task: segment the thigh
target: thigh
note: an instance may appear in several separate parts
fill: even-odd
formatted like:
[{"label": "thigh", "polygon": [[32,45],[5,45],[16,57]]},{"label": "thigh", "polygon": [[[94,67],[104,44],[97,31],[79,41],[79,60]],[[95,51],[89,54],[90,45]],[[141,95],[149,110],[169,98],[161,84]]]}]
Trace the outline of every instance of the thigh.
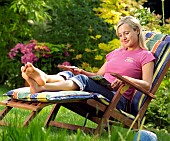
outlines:
[{"label": "thigh", "polygon": [[[107,98],[107,99],[111,101],[116,92],[117,91],[111,91],[107,88],[97,83],[85,75],[77,75],[71,78],[79,87],[81,91],[82,90],[90,92],[98,93],[102,95]],[[126,111],[127,106],[128,102],[128,100],[124,97],[122,96],[120,99],[120,100],[117,105],[116,108],[119,109]]]},{"label": "thigh", "polygon": [[114,93],[115,92],[111,91],[105,87],[99,84],[98,84],[91,79],[85,75],[79,74],[81,75],[77,75],[69,79],[73,80],[78,86],[79,86],[80,90],[84,90],[85,91],[98,93],[102,94],[102,95],[110,100],[113,98],[114,94]]}]

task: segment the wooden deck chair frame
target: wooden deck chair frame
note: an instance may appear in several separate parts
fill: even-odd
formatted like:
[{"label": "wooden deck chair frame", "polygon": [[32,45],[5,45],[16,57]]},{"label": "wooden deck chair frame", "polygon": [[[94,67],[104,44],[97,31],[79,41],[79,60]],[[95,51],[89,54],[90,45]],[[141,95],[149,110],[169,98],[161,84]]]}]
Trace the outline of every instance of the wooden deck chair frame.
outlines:
[{"label": "wooden deck chair frame", "polygon": [[[149,104],[151,100],[155,98],[154,94],[155,94],[162,81],[170,66],[170,45],[168,42],[167,45],[167,53],[168,59],[165,66],[156,82],[156,83],[152,88],[150,92],[147,91],[143,89],[139,86],[131,82],[119,75],[114,73],[111,74],[123,81],[125,85],[121,85],[119,89],[117,91],[111,102],[110,102],[108,106],[103,103],[93,99],[89,99],[85,101],[83,102],[85,103],[65,103],[55,104],[51,112],[46,121],[44,126],[48,127],[49,126],[53,126],[74,130],[81,129],[88,132],[94,132],[94,133],[99,135],[102,131],[102,130],[106,128],[107,129],[109,124],[111,123],[112,125],[112,119],[116,119],[122,123],[127,127],[133,126],[131,127],[134,129],[139,129],[141,125],[142,120]],[[132,87],[139,91],[145,95],[147,96],[147,97],[145,101],[141,106],[135,118],[132,119],[132,118],[117,110],[116,106],[121,97],[123,92],[127,85]],[[98,124],[96,129],[86,128],[84,123],[83,126],[79,126],[62,122],[59,122],[55,120],[55,118],[61,106],[65,107],[70,110],[75,112],[80,115]],[[91,108],[96,110],[92,110],[92,113],[90,113]],[[158,44],[162,41],[158,40]],[[95,116],[96,111],[98,114]],[[161,38],[166,38],[162,36],[161,36]],[[85,122],[86,124],[86,119]]]},{"label": "wooden deck chair frame", "polygon": [[[110,121],[112,125],[112,119],[116,119],[120,121],[125,125],[129,127],[132,125],[133,120],[121,113],[116,108],[116,106],[118,102],[122,95],[121,92],[122,94],[121,90],[125,87],[124,86],[123,84],[116,93],[111,102],[109,105],[106,105],[100,102],[93,99],[89,99],[85,101],[83,102],[85,103],[79,102],[81,103],[56,103],[50,113],[44,125],[45,127],[52,126],[74,130],[81,129],[85,131],[86,132],[91,132],[95,134],[100,134],[104,128],[108,128],[109,123]],[[55,118],[61,106],[63,106],[75,112],[98,124],[97,128],[96,129],[88,128],[85,127],[85,124],[82,125],[84,126],[79,126],[71,124],[60,122],[55,121]],[[139,113],[137,120],[134,124],[133,128],[135,129],[139,129],[139,124],[141,121],[146,110],[148,104],[151,100],[152,99],[156,97],[151,93],[146,91],[135,84],[132,83],[125,79],[121,76],[117,74],[112,74],[116,77],[120,79],[127,84],[134,87],[138,90],[145,94],[149,97],[148,101],[143,106],[140,112]],[[89,115],[89,109],[96,109],[96,111],[94,110],[93,112],[99,111],[103,113],[99,116],[98,115],[93,117]],[[81,110],[82,107],[86,107],[88,109],[84,110]]]},{"label": "wooden deck chair frame", "polygon": [[[156,84],[153,88],[151,92],[146,91],[137,85],[127,80],[121,76],[117,74],[112,73],[112,75],[118,78],[124,82],[119,88],[116,93],[111,102],[107,105],[104,103],[100,101],[92,99],[85,100],[81,100],[70,102],[72,101],[66,102],[49,103],[37,102],[28,102],[12,99],[10,98],[1,102],[0,101],[0,105],[6,106],[5,107],[0,114],[0,125],[9,125],[6,123],[4,123],[3,119],[12,108],[18,108],[28,110],[32,111],[31,112],[31,113],[28,117],[23,124],[24,127],[29,125],[29,124],[44,107],[50,105],[50,104],[54,104],[54,106],[51,111],[45,122],[44,126],[46,127],[53,126],[70,129],[72,130],[76,130],[80,128],[86,132],[92,132],[96,134],[101,134],[102,130],[107,128],[110,123],[112,124],[112,119],[115,119],[121,122],[128,127],[130,127],[131,126],[134,119],[129,118],[127,115],[123,114],[115,108],[118,102],[126,88],[128,86],[134,87],[137,90],[148,96],[148,97],[145,102],[140,109],[137,115],[136,121],[134,123],[133,127],[134,129],[138,129],[143,118],[149,103],[155,97],[154,95],[163,79],[170,66],[170,59],[169,59],[164,68]],[[55,121],[55,118],[61,106],[63,106],[81,115],[87,119],[88,119],[98,124],[96,129],[85,127],[86,119],[85,122],[82,126],[72,125],[74,124],[63,123]]]},{"label": "wooden deck chair frame", "polygon": [[[0,105],[5,106],[5,108],[1,111],[0,116],[0,126],[7,126],[10,124],[8,123],[3,121],[3,120],[8,113],[14,108],[24,109],[25,110],[29,110],[30,112],[29,116],[27,117],[22,125],[22,127],[27,127],[31,122],[40,112],[43,108],[50,105],[55,104],[54,102],[38,102],[37,100],[37,102],[17,100],[17,99],[8,98],[2,101],[0,101]],[[75,100],[71,102],[80,102],[80,101],[82,102],[83,100]],[[66,100],[65,102],[67,102]]]}]

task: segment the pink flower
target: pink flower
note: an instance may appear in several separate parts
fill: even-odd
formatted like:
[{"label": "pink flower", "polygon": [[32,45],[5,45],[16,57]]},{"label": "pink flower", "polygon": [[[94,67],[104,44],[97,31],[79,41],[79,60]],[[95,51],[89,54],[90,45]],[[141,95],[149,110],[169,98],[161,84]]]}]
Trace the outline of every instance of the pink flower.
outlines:
[{"label": "pink flower", "polygon": [[16,57],[16,52],[14,52],[10,51],[8,54],[11,59],[14,59],[15,55]]},{"label": "pink flower", "polygon": [[13,49],[18,50],[20,50],[23,46],[24,48],[24,44],[19,43],[17,44],[16,45]]},{"label": "pink flower", "polygon": [[68,61],[64,62],[63,61],[62,65],[67,66],[71,66],[70,62],[66,62]]},{"label": "pink flower", "polygon": [[49,52],[50,52],[50,48],[46,47],[48,46],[43,46],[43,50]]},{"label": "pink flower", "polygon": [[10,52],[8,54],[11,59],[21,59],[21,63],[26,64],[28,62],[34,63],[38,61],[39,58],[47,58],[51,57],[51,52],[49,47],[44,44],[37,44],[39,43],[35,40],[30,40],[30,42],[26,44],[22,44],[20,43],[16,44],[16,46],[10,50]]},{"label": "pink flower", "polygon": [[25,54],[21,57],[21,61],[24,65],[25,64],[28,62],[33,63],[38,61],[38,58],[35,54],[31,53],[27,53],[29,54]]},{"label": "pink flower", "polygon": [[33,52],[34,48],[36,44],[32,43],[30,43],[26,45],[21,47],[21,49],[20,49],[22,54],[25,54]]},{"label": "pink flower", "polygon": [[69,55],[69,54],[66,50],[64,53],[64,56],[68,57]]},{"label": "pink flower", "polygon": [[51,49],[46,46],[43,46],[42,51],[43,49],[44,54],[43,52],[42,57],[48,58],[51,57],[50,50]]},{"label": "pink flower", "polygon": [[47,58],[51,57],[51,54],[43,53],[42,56],[43,57]]},{"label": "pink flower", "polygon": [[24,44],[18,43],[15,47],[10,50],[9,54],[8,54],[11,59],[15,59],[14,58],[20,50],[23,46],[24,48]]}]

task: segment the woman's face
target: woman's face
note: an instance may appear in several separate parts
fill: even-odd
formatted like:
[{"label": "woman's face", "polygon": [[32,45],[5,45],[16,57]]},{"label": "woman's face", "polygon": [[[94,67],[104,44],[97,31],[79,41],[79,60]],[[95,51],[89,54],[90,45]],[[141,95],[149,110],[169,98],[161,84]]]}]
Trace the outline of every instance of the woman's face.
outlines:
[{"label": "woman's face", "polygon": [[118,36],[120,39],[120,40],[122,47],[127,48],[129,50],[133,50],[139,48],[139,39],[138,34],[139,36],[139,32],[137,29],[136,31],[129,26],[129,25],[125,23],[126,24],[121,25],[118,29]]}]

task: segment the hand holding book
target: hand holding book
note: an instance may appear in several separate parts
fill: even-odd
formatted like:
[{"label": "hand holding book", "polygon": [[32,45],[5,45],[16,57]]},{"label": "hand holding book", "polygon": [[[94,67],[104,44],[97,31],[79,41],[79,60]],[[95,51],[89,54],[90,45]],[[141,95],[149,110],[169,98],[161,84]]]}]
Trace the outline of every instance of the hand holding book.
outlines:
[{"label": "hand holding book", "polygon": [[96,75],[94,76],[90,76],[88,77],[97,83],[109,89],[109,90],[113,90],[112,86],[111,88],[111,83],[104,78],[104,77],[100,75]]}]

